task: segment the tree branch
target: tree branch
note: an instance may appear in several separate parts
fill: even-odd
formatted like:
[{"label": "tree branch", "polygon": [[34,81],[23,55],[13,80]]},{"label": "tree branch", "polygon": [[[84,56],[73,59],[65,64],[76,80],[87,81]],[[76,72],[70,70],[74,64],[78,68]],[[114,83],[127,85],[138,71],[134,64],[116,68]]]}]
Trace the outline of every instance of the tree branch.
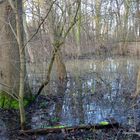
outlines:
[{"label": "tree branch", "polygon": [[49,66],[47,74],[47,78],[45,82],[43,82],[38,91],[37,94],[36,93],[33,103],[40,94],[45,86],[48,85],[49,81],[50,83],[50,77],[54,61],[55,57],[56,54],[59,49],[62,45],[62,43],[63,45],[68,34],[71,30],[78,20],[77,17],[80,6],[80,4],[81,0],[79,0],[78,6],[74,17],[73,20],[73,21],[65,33],[62,42],[60,39],[58,44],[58,41],[56,45],[54,41],[53,47],[54,45],[54,49],[53,53]]},{"label": "tree branch", "polygon": [[51,10],[53,6],[56,1],[57,0],[53,1],[50,7],[48,12],[45,17],[44,17],[42,21],[39,25],[36,31],[27,42],[26,42],[22,51],[24,50],[27,45],[34,37],[39,31],[39,29],[40,29],[42,25],[45,21],[51,11]]}]

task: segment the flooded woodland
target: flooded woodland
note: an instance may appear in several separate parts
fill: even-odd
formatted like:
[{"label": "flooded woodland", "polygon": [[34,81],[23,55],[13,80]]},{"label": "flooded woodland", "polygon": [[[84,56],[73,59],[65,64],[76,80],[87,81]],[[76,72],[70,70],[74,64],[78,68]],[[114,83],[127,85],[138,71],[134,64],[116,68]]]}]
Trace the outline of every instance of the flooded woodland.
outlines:
[{"label": "flooded woodland", "polygon": [[[139,85],[140,79],[137,81],[138,76],[140,67],[140,63],[139,59],[133,58],[118,58],[96,59],[84,59],[70,60],[66,61],[67,75],[68,78],[66,82],[64,87],[61,87],[60,83],[56,79],[56,75],[52,73],[52,79],[47,87],[43,90],[42,97],[46,95],[48,99],[52,100],[52,104],[48,105],[43,102],[41,104],[43,108],[48,110],[51,118],[59,119],[58,123],[62,125],[67,125],[69,126],[83,124],[95,124],[113,118],[118,122],[122,123],[125,125],[129,124],[129,119],[133,121],[133,123],[137,123],[132,119],[136,119],[139,122],[138,118],[140,117],[139,110],[134,107],[138,106],[138,100],[132,99],[136,92],[137,84]],[[36,64],[32,67],[30,67],[28,76],[31,81],[31,87],[37,92],[37,84],[41,83],[45,75],[46,64]],[[38,111],[33,114],[33,119],[38,120],[36,125],[32,127],[44,127],[45,124],[43,120],[42,124],[39,119],[46,116],[42,112],[40,118],[37,114],[39,113]],[[45,74],[38,73],[38,67],[40,72]]]},{"label": "flooded woodland", "polygon": [[[52,74],[52,80],[48,86],[43,90],[42,96],[46,96],[52,100],[52,104],[48,106],[47,104],[40,103],[44,108],[48,110],[51,118],[55,117],[59,119],[58,123],[62,125],[68,125],[68,126],[84,124],[96,124],[103,121],[106,121],[112,118],[118,122],[125,125],[133,125],[134,129],[139,121],[140,113],[138,109],[139,103],[138,105],[139,100],[133,99],[132,96],[134,96],[137,89],[137,85],[139,85],[140,79],[138,81],[138,76],[140,67],[140,63],[139,59],[133,58],[118,58],[96,59],[92,58],[90,59],[84,59],[70,60],[66,61],[67,74],[68,78],[66,82],[65,87],[61,87],[60,83],[56,79],[55,74]],[[45,74],[41,74],[36,71],[35,70],[36,76],[29,72],[29,76],[32,84],[39,84],[43,78]],[[37,70],[39,68],[43,72],[46,67],[40,64],[33,66],[30,70],[33,71],[33,69]],[[45,123],[39,123],[39,119],[35,127],[44,127]],[[33,119],[40,116],[35,114],[40,112],[38,111],[33,114]],[[41,114],[40,118],[44,116],[46,114]],[[30,85],[33,87],[34,89],[34,85]],[[36,90],[37,86],[34,90]]]},{"label": "flooded woodland", "polygon": [[0,0],[0,140],[140,140],[140,0]]},{"label": "flooded woodland", "polygon": [[[140,88],[139,86],[140,82],[139,76],[140,66],[140,61],[138,58],[122,57],[117,58],[110,58],[98,59],[100,58],[76,59],[66,60],[67,78],[63,86],[59,82],[56,77],[55,66],[52,75],[51,80],[48,86],[44,89],[34,105],[28,110],[30,115],[29,124],[32,129],[38,129],[47,128],[51,126],[69,126],[94,125],[103,123],[108,122],[116,122],[120,124],[122,128],[127,129],[126,131],[130,131],[135,132],[140,129],[139,123],[140,121],[140,101],[139,97],[133,97]],[[36,93],[46,74],[46,63],[37,63],[31,64],[29,62],[27,66],[29,82],[31,89]],[[113,140],[116,139],[124,139],[128,140],[137,138],[137,136],[132,136],[130,132],[130,134],[124,134],[120,132],[124,129],[117,130],[110,130],[115,132],[108,132],[97,130],[98,134],[91,132],[86,132],[87,134],[82,135],[82,131],[77,134],[78,137],[82,136],[86,139],[93,139],[95,136],[95,139],[104,139],[104,138]],[[1,114],[1,123],[0,127],[4,129],[5,131],[2,130],[0,134],[2,139],[10,139],[5,137],[11,133],[9,129],[13,129],[13,126],[17,127],[17,123],[16,116],[15,112],[11,112],[7,111],[7,117]],[[53,137],[49,138],[45,135],[36,136],[36,139],[40,140],[53,139]],[[13,120],[11,125],[11,119],[8,119],[9,113],[13,115]],[[63,136],[55,136],[54,140],[55,139],[63,139]],[[105,134],[110,133],[111,137]]]}]

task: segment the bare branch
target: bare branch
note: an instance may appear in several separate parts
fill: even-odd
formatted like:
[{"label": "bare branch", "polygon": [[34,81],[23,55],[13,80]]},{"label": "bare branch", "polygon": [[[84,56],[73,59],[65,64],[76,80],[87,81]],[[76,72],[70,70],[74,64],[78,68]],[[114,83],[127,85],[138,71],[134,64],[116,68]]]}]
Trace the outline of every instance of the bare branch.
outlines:
[{"label": "bare branch", "polygon": [[62,42],[60,39],[59,42],[58,41],[56,45],[54,41],[53,47],[54,45],[54,49],[53,53],[49,66],[47,74],[47,77],[45,82],[43,82],[38,91],[36,95],[35,96],[34,100],[33,101],[29,106],[33,103],[40,94],[45,86],[48,85],[49,81],[50,83],[50,76],[52,69],[55,58],[55,56],[57,53],[59,49],[62,45],[62,43],[63,45],[68,34],[71,30],[78,20],[77,17],[80,6],[80,4],[81,0],[79,0],[78,3],[78,5],[75,15],[71,24],[65,33]]},{"label": "bare branch", "polygon": [[39,29],[40,29],[42,25],[45,21],[51,11],[51,10],[53,6],[56,1],[57,0],[53,1],[53,2],[50,7],[48,12],[44,18],[43,18],[41,23],[39,25],[36,31],[26,43],[24,46],[23,50],[22,51],[24,50],[28,43],[29,42],[30,42],[39,31]]}]

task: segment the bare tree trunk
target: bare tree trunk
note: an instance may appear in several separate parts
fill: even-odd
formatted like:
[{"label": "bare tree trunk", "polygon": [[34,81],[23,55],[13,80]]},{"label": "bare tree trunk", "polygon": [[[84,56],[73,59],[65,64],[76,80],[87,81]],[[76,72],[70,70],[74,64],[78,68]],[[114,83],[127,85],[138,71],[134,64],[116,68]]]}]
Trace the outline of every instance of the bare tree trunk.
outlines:
[{"label": "bare tree trunk", "polygon": [[137,76],[136,87],[136,91],[134,96],[139,96],[140,92],[140,70],[138,70]]},{"label": "bare tree trunk", "polygon": [[[61,36],[59,35],[60,29],[60,27],[63,25],[58,25],[59,28],[58,29],[54,23],[55,21],[55,15],[54,15],[55,13],[54,8],[52,8],[49,16],[49,23],[48,21],[49,28],[49,32],[50,36],[51,44],[54,44],[53,47],[56,48],[58,47],[54,45],[56,44],[54,43],[58,41],[59,42],[61,42]],[[56,54],[55,57],[55,63],[56,61],[55,65],[56,63],[57,74],[58,80],[61,82],[63,82],[66,77],[66,70],[65,65],[62,59],[61,49],[59,47],[59,49]],[[51,5],[51,4],[49,1],[48,3]]]},{"label": "bare tree trunk", "polygon": [[[34,63],[32,62],[34,62],[34,58],[31,48],[30,42],[28,42],[28,43],[25,50],[26,50],[26,59],[29,57],[30,62]],[[26,36],[26,40],[27,42],[30,38],[30,36],[28,28],[26,19],[26,15],[24,15],[23,18],[23,23],[24,29]],[[28,55],[27,56],[27,54],[28,54]]]},{"label": "bare tree trunk", "polygon": [[55,57],[56,66],[57,70],[57,79],[59,80],[60,84],[63,84],[66,78],[67,78],[67,74],[65,65],[62,59],[62,55],[60,51],[58,51]]},{"label": "bare tree trunk", "polygon": [[[14,36],[14,34],[16,31],[16,26],[15,15],[12,9],[7,0],[6,0],[1,4],[0,5],[0,84],[1,82],[0,90],[3,91],[3,90],[9,93],[10,94],[16,94],[16,96],[18,96],[19,86],[19,54],[18,45],[16,40],[16,36]],[[1,85],[2,84],[4,85]]]},{"label": "bare tree trunk", "polygon": [[23,25],[23,21],[22,16],[23,18],[22,13],[23,15],[22,4],[22,0],[21,1],[17,1],[16,6],[17,10],[16,15],[16,23],[17,35],[17,39],[19,48],[20,56],[20,81],[19,96],[19,105],[20,115],[21,129],[24,129],[25,127],[25,116],[24,103],[23,101],[24,97],[25,81],[25,54],[24,43],[24,39],[23,35],[24,37]]},{"label": "bare tree trunk", "polygon": [[[49,81],[50,83],[50,76],[54,62],[55,58],[55,56],[60,49],[61,47],[64,43],[66,39],[66,38],[71,30],[78,20],[77,17],[80,5],[81,4],[78,4],[76,12],[74,16],[73,20],[70,25],[66,31],[62,30],[64,29],[64,26],[61,30],[61,33],[60,30],[56,30],[59,31],[56,35],[60,35],[59,36],[55,36],[56,37],[54,40],[53,39],[54,36],[52,36],[53,35],[55,34],[53,34],[51,34],[51,35],[52,41],[55,41],[53,43],[53,52],[50,62],[48,69],[48,70],[47,74],[46,79],[41,85],[36,95],[35,94],[35,98],[31,104],[33,103],[40,94],[45,86],[48,85]],[[56,29],[60,29],[58,28],[59,26],[58,24],[56,28]],[[54,30],[50,30],[53,32],[51,33],[54,33]],[[54,27],[52,28],[54,29]]]},{"label": "bare tree trunk", "polygon": [[[80,0],[79,4],[80,2],[80,7],[78,13],[78,17],[79,19],[77,25],[76,39],[77,44],[78,56],[82,55],[81,54],[81,0]],[[77,4],[78,6],[78,3]]]},{"label": "bare tree trunk", "polygon": [[96,25],[96,30],[95,28],[96,32],[96,40],[100,41],[101,28],[100,30],[101,26],[101,22],[100,24],[101,20],[101,2],[99,0],[95,0],[95,5],[96,17],[95,21]]}]

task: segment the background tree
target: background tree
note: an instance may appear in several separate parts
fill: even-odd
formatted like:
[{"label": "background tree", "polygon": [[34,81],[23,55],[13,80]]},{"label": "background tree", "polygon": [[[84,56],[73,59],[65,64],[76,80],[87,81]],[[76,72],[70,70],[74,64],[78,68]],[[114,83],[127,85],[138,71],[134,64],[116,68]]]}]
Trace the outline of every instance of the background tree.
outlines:
[{"label": "background tree", "polygon": [[[12,97],[16,98],[18,100],[19,104],[20,116],[22,130],[24,128],[25,122],[25,118],[24,105],[23,101],[25,92],[27,93],[27,91],[25,89],[26,82],[25,73],[26,69],[25,60],[24,39],[24,32],[23,27],[22,12],[23,14],[22,7],[22,1],[18,1],[14,2],[11,0],[4,2],[3,3],[2,13],[3,27],[6,30],[2,33],[4,33],[5,40],[8,41],[8,46],[2,45],[1,54],[2,52],[3,58],[2,56],[3,61],[0,62],[3,64],[3,65],[1,69],[1,81],[3,82],[4,88],[2,88],[2,91],[6,92],[8,94]],[[4,66],[5,64],[5,68]]]},{"label": "background tree", "polygon": [[16,31],[16,24],[15,15],[13,10],[8,1],[4,1],[0,6],[1,6],[0,9],[1,14],[0,18],[1,22],[0,21],[1,33],[0,41],[1,43],[0,51],[1,55],[0,68],[1,77],[0,75],[0,82],[2,85],[0,90],[6,92],[12,96],[15,96],[17,99],[19,88],[19,68],[20,70],[19,63],[19,59],[20,61],[19,55],[19,51],[17,42],[16,37],[14,34]]}]

